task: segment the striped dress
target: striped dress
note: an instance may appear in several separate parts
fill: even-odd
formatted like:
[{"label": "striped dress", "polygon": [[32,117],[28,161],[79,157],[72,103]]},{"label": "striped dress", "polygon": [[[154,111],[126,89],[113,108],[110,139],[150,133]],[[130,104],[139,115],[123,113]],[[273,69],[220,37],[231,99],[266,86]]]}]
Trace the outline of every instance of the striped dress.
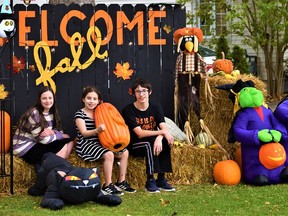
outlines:
[{"label": "striped dress", "polygon": [[[109,150],[103,147],[100,142],[98,138],[98,136],[84,137],[76,126],[77,136],[76,152],[79,157],[86,161],[95,161],[99,159],[103,154],[109,151]],[[89,118],[86,114],[82,109],[80,109],[75,113],[74,120],[78,119],[76,118],[80,118],[85,121],[86,129],[89,130],[95,130],[95,123],[94,119]]]}]

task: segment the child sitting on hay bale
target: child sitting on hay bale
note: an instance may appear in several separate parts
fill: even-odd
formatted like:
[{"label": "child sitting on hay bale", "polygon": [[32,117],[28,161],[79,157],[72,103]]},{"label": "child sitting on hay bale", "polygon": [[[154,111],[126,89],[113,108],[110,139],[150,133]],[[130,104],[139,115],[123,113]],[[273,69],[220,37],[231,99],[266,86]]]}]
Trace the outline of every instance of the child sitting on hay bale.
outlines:
[{"label": "child sitting on hay bale", "polygon": [[[171,148],[174,142],[174,138],[169,132],[166,125],[162,108],[158,105],[149,101],[149,97],[152,92],[152,86],[146,79],[139,78],[133,82],[131,90],[136,99],[135,102],[128,105],[123,109],[123,117],[130,130],[131,140],[128,148],[130,153],[134,156],[146,157],[146,166],[147,180],[145,186],[148,192],[153,193],[160,192],[159,188],[166,191],[176,191],[166,180],[165,175],[166,172],[172,172],[171,153],[170,154]],[[158,173],[158,178],[155,182],[154,173]],[[157,130],[159,126],[160,130]]]}]

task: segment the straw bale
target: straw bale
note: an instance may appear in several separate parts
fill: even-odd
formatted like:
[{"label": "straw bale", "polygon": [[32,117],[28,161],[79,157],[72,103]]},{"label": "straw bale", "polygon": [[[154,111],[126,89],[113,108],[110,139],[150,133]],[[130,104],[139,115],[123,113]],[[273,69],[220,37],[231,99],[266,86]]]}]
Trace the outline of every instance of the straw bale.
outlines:
[{"label": "straw bale", "polygon": [[[209,182],[213,181],[212,171],[215,163],[227,158],[227,155],[221,149],[202,149],[189,145],[185,145],[181,147],[174,147],[171,152],[172,158],[173,173],[167,175],[167,179],[174,185],[179,184],[189,184]],[[33,167],[25,162],[21,159],[13,156],[14,168],[14,192],[26,193],[28,188],[32,185],[35,180],[35,172]],[[145,159],[143,158],[138,158],[130,157],[126,178],[131,185],[137,189],[141,189],[145,187],[146,178]],[[86,162],[79,158],[74,151],[69,158],[69,162],[76,167],[85,167],[89,168],[98,167],[100,170],[101,181],[104,182],[102,169],[103,165],[103,161],[91,162]],[[0,178],[1,182],[0,187],[0,192],[10,192],[10,177],[6,177],[4,178]],[[113,169],[113,181],[115,181],[118,176],[118,165],[116,160]],[[10,156],[6,154],[6,172],[10,174]]]}]

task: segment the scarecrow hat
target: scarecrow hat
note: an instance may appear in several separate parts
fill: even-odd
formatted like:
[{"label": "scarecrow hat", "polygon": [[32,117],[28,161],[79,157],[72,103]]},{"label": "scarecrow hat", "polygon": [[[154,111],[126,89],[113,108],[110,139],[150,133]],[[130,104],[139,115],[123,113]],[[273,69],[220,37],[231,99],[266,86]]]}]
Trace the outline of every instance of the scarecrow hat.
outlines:
[{"label": "scarecrow hat", "polygon": [[179,48],[184,36],[194,36],[196,37],[195,44],[197,48],[196,48],[198,51],[198,43],[201,43],[203,40],[203,33],[201,29],[197,27],[189,28],[191,27],[183,27],[185,28],[178,29],[174,32],[173,36],[174,42],[178,45],[177,50],[179,53],[180,49],[181,48]]}]

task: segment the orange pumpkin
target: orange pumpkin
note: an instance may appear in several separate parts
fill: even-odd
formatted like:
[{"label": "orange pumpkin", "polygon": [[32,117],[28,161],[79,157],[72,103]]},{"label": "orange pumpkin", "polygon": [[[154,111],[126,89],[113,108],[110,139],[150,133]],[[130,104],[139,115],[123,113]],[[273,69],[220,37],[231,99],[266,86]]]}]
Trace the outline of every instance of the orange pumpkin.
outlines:
[{"label": "orange pumpkin", "polygon": [[95,124],[97,128],[100,124],[104,123],[106,127],[105,131],[99,133],[98,136],[101,143],[103,147],[107,148],[113,152],[117,152],[123,149],[129,144],[130,140],[130,133],[128,127],[125,123],[125,122],[123,118],[119,112],[112,104],[108,103],[102,103],[97,106],[95,112]]},{"label": "orange pumpkin", "polygon": [[235,159],[234,160],[236,161],[240,168],[241,171],[242,169],[242,159],[241,150],[241,146],[240,146],[236,148],[235,155]]},{"label": "orange pumpkin", "polygon": [[236,185],[240,183],[241,177],[241,173],[239,165],[233,160],[225,160],[216,163],[213,169],[213,176],[216,183],[222,185]]},{"label": "orange pumpkin", "polygon": [[273,169],[283,165],[286,160],[286,153],[284,148],[281,144],[277,143],[270,143],[262,145],[259,151],[259,159],[260,161],[263,165],[265,167],[268,169]]},{"label": "orange pumpkin", "polygon": [[213,64],[213,72],[216,73],[220,71],[222,71],[227,74],[231,74],[233,70],[234,67],[232,61],[231,61],[227,59],[225,59],[225,55],[224,52],[220,52],[222,53],[222,59],[216,59]]},{"label": "orange pumpkin", "polygon": [[10,145],[10,120],[11,122],[10,116],[7,112],[3,111],[1,111],[0,114],[0,139],[1,137],[0,144],[0,152],[3,153],[7,153],[9,151]]}]

